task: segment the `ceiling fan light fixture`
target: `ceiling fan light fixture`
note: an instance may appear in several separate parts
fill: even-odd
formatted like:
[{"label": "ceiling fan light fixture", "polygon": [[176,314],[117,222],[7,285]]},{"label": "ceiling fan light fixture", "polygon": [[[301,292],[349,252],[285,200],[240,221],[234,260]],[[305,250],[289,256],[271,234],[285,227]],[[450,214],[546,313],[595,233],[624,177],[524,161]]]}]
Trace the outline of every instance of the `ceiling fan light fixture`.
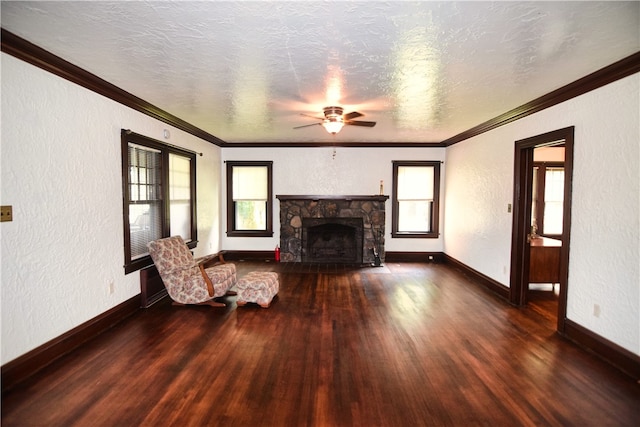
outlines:
[{"label": "ceiling fan light fixture", "polygon": [[344,124],[342,120],[340,118],[336,118],[332,120],[333,119],[329,118],[323,121],[322,125],[328,133],[335,135],[336,134],[341,131],[342,128]]}]

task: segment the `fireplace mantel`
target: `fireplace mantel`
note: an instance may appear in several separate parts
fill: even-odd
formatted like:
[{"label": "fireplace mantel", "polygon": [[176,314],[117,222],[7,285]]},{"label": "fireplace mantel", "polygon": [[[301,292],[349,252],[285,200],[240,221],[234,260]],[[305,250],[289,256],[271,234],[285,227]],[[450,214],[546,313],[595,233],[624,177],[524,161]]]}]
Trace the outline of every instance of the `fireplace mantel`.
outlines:
[{"label": "fireplace mantel", "polygon": [[280,200],[310,200],[314,201],[323,200],[342,200],[353,201],[351,200],[366,201],[368,200],[373,201],[385,201],[390,197],[387,195],[276,195],[276,198]]}]

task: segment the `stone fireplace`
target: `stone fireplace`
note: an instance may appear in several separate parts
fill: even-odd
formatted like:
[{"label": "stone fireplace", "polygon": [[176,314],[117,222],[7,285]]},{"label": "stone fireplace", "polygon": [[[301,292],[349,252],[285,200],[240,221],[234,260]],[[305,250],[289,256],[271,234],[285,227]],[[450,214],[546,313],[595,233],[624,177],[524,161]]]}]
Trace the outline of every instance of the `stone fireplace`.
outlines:
[{"label": "stone fireplace", "polygon": [[281,260],[285,262],[369,264],[374,262],[373,248],[377,250],[380,257],[384,261],[385,211],[385,203],[389,196],[349,196],[277,195],[280,202],[280,238]]}]

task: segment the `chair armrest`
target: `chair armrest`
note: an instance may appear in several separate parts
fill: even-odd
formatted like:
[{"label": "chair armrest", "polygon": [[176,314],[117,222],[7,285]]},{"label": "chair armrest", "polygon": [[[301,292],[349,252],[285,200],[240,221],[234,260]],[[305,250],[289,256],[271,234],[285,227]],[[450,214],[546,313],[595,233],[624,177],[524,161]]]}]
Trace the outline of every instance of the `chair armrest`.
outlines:
[{"label": "chair armrest", "polygon": [[214,297],[214,287],[212,282],[205,270],[205,268],[203,263],[199,263],[198,266],[200,270],[202,276],[207,286],[208,292],[210,297]]},{"label": "chair armrest", "polygon": [[210,267],[217,264],[226,263],[226,262],[223,257],[223,254],[224,253],[220,252],[216,254],[212,254],[202,257],[198,258],[195,260],[198,265],[203,265],[205,268]]}]

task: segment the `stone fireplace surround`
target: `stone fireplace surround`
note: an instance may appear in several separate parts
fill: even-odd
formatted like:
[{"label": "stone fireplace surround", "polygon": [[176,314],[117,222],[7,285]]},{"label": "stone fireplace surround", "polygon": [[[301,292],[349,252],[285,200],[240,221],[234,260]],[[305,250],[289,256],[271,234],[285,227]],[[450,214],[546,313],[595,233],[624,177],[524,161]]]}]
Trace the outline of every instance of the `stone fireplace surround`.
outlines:
[{"label": "stone fireplace surround", "polygon": [[361,218],[363,226],[362,263],[369,264],[374,262],[373,248],[377,248],[381,259],[384,260],[385,212],[385,204],[389,196],[381,195],[326,195],[322,196],[314,195],[276,195],[280,202],[280,246],[282,262],[302,262],[304,249],[303,234],[303,219],[318,218],[330,219],[334,218]]}]

